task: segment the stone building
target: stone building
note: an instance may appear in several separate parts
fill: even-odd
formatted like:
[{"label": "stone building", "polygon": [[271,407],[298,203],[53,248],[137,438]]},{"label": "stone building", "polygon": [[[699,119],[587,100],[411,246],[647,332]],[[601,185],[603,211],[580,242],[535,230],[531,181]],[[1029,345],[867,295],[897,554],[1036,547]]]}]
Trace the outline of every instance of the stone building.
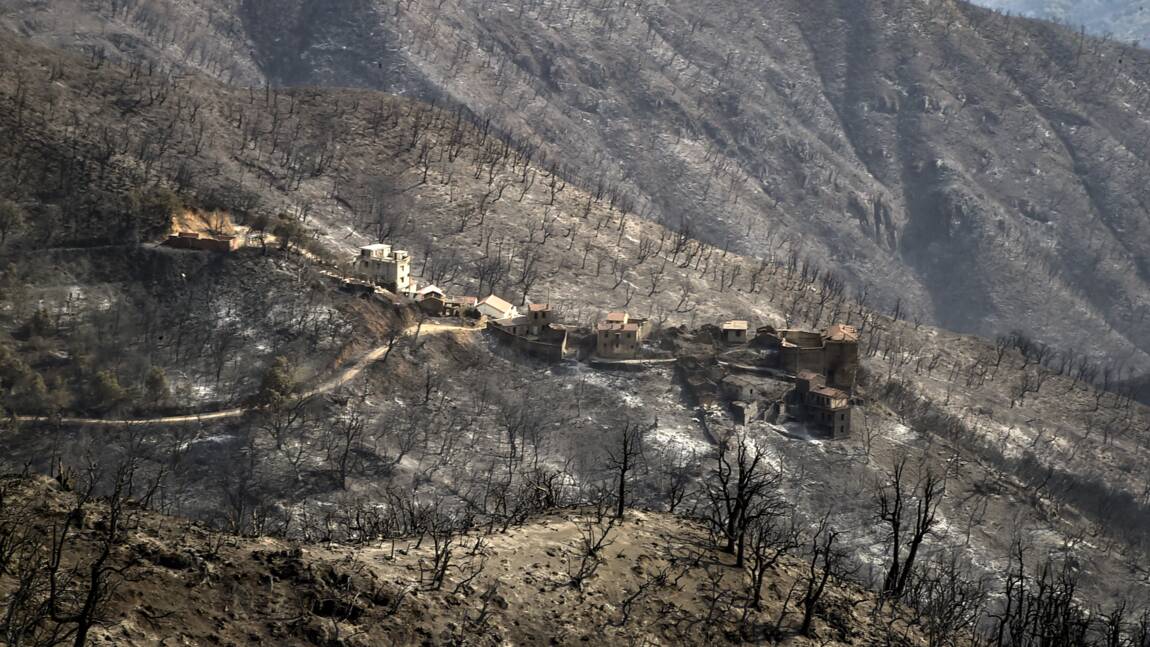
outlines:
[{"label": "stone building", "polygon": [[719,384],[723,398],[727,403],[736,423],[746,425],[769,413],[778,414],[778,405],[787,399],[793,391],[793,386],[790,382],[760,375],[754,375],[738,373],[731,373],[724,376]]},{"label": "stone building", "polygon": [[748,402],[740,401],[731,402],[731,412],[736,424],[741,425],[748,425],[757,420],[763,415],[763,403],[757,400],[753,400]]},{"label": "stone building", "polygon": [[737,375],[729,375],[721,381],[721,387],[723,394],[730,404],[730,410],[737,424],[746,425],[757,419],[761,412],[762,394],[758,384],[753,380]]},{"label": "stone building", "polygon": [[525,337],[530,334],[531,328],[529,321],[529,317],[524,315],[518,315],[500,319],[489,321],[489,328],[497,329],[510,335],[516,337]]},{"label": "stone building", "polygon": [[796,375],[803,371],[822,373],[825,367],[822,336],[816,332],[797,330],[781,330],[777,332],[780,368],[789,373]]},{"label": "stone building", "polygon": [[429,316],[438,317],[461,317],[471,309],[475,308],[478,302],[477,298],[473,296],[449,296],[441,289],[436,286],[432,285],[420,289],[415,293],[414,297],[421,310]]},{"label": "stone building", "polygon": [[809,372],[824,376],[829,386],[850,391],[856,386],[859,363],[858,354],[859,335],[856,327],[844,324],[834,324],[821,333],[801,330],[781,330],[761,329],[755,341],[757,345],[770,351],[778,368],[792,375]]},{"label": "stone building", "polygon": [[469,312],[474,311],[478,303],[478,298],[474,296],[448,296],[445,301],[444,316],[454,316],[458,317],[467,315]]},{"label": "stone building", "polygon": [[754,380],[738,375],[731,374],[725,377],[721,383],[723,393],[730,400],[748,402],[758,399],[761,395],[759,386]]},{"label": "stone building", "polygon": [[614,312],[608,314],[606,318],[597,325],[596,356],[603,359],[636,359],[639,355],[642,343],[649,331],[649,320],[631,318],[626,312]]},{"label": "stone building", "polygon": [[823,334],[824,344],[825,372],[828,386],[849,390],[855,388],[859,364],[858,351],[859,334],[855,327],[843,324],[837,324],[828,328]]},{"label": "stone building", "polygon": [[464,296],[458,297],[446,296],[440,291],[431,291],[424,294],[422,289],[417,296],[418,305],[426,315],[436,317],[461,317],[469,310],[475,308],[478,298],[471,296]]},{"label": "stone building", "polygon": [[699,357],[690,355],[680,355],[676,363],[676,368],[680,378],[685,382],[688,399],[695,406],[704,408],[718,406],[722,401],[719,384],[723,377],[721,369],[708,363]]},{"label": "stone building", "polygon": [[408,252],[404,250],[393,250],[392,245],[381,243],[360,247],[360,255],[357,262],[358,266],[365,271],[379,284],[397,294],[411,294],[414,290],[415,286],[411,278],[411,258]]},{"label": "stone building", "polygon": [[434,285],[429,285],[420,289],[414,293],[414,298],[422,311],[430,316],[444,316],[444,311],[446,307],[447,298],[443,290]]},{"label": "stone building", "polygon": [[428,285],[415,292],[416,300],[421,300],[425,298],[436,297],[442,299],[446,299],[446,294],[442,289],[435,285]]},{"label": "stone building", "polygon": [[192,232],[184,231],[169,236],[163,244],[168,247],[201,251],[230,252],[240,249],[244,243],[244,238],[234,235],[215,235],[204,232]]},{"label": "stone building", "polygon": [[798,374],[795,384],[795,398],[801,407],[806,421],[835,439],[841,439],[849,436],[851,429],[851,395],[837,388],[827,386],[823,376],[809,371],[804,371]]},{"label": "stone building", "polygon": [[449,316],[445,314],[446,306],[446,298],[442,296],[433,294],[418,297],[417,303],[421,310],[427,315],[433,317]]},{"label": "stone building", "polygon": [[528,314],[526,315],[531,335],[539,335],[545,329],[555,322],[554,317],[554,311],[549,304],[530,304],[528,307]]}]

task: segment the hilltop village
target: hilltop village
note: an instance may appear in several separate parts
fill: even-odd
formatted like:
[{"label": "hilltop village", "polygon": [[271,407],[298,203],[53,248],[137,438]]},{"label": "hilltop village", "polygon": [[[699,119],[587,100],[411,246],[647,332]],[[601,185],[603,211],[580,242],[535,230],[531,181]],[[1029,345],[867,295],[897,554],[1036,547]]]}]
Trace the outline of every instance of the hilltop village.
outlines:
[{"label": "hilltop village", "polygon": [[680,327],[657,330],[653,321],[623,311],[611,312],[591,328],[562,322],[550,303],[528,303],[518,307],[494,294],[483,297],[450,295],[436,285],[419,286],[411,274],[412,255],[387,243],[363,246],[354,265],[357,273],[394,303],[415,305],[425,317],[453,317],[483,329],[502,344],[530,356],[550,362],[583,362],[604,370],[641,370],[654,364],[673,364],[687,399],[703,416],[729,416],[735,424],[800,422],[821,437],[841,440],[851,434],[854,421],[851,410],[863,401],[857,391],[859,370],[859,331],[853,326],[839,323],[821,331],[753,327],[749,321],[733,320],[692,330]]}]

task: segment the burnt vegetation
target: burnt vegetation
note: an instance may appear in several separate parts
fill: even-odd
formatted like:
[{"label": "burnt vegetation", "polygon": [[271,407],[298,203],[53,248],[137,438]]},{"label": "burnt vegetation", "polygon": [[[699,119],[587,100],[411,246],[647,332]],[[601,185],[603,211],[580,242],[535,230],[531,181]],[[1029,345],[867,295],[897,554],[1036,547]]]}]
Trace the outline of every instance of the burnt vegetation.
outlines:
[{"label": "burnt vegetation", "polygon": [[[452,3],[382,3],[387,30],[415,26],[401,40],[427,68],[451,70],[446,86],[490,74],[500,107],[448,105],[424,85],[424,102],[365,91],[281,88],[275,82],[338,81],[287,68],[260,38],[261,82],[239,56],[231,66],[157,7],[115,1],[96,11],[181,48],[195,68],[248,87],[226,86],[167,61],[90,48],[77,55],[41,49],[4,32],[0,79],[0,396],[5,470],[50,473],[57,485],[10,477],[0,487],[0,633],[12,645],[83,644],[133,602],[136,557],[187,575],[197,595],[241,559],[259,563],[258,584],[275,593],[296,586],[272,638],[321,644],[417,640],[411,631],[433,606],[410,610],[417,597],[463,609],[457,625],[434,628],[443,642],[517,635],[502,622],[509,587],[534,588],[587,607],[617,580],[616,605],[582,630],[595,639],[640,635],[651,621],[668,641],[817,639],[826,642],[1145,647],[1150,641],[1144,607],[1150,418],[1130,386],[1142,356],[1120,363],[1097,356],[1143,331],[1142,274],[1112,275],[1113,261],[1141,258],[1141,221],[1120,214],[1142,166],[1138,130],[1114,102],[1146,103],[1141,65],[1098,74],[1117,54],[1140,62],[1143,53],[953,3],[756,8],[802,55],[771,45],[768,57],[700,49],[720,19],[671,5],[524,3],[494,23]],[[702,424],[644,379],[561,371],[500,353],[403,305],[349,289],[354,245],[387,240],[418,250],[418,276],[450,290],[556,302],[569,322],[589,322],[606,307],[642,311],[667,333],[733,312],[814,328],[845,320],[861,330],[867,422],[858,437],[831,448],[786,440],[777,430]],[[972,311],[1009,313],[1020,296],[999,277],[1043,278],[1055,308],[1121,296],[1119,308],[1052,322],[1112,326],[1090,349],[1043,327],[1044,343],[1019,331],[988,343],[935,330],[928,321],[957,321],[931,295],[954,277],[922,257],[940,248],[991,269],[962,275],[988,286],[989,304],[966,295]],[[633,168],[597,172],[625,150],[564,140],[553,113],[573,101],[589,116],[608,111],[613,76],[629,68],[641,81],[620,105],[661,115],[643,140],[623,131],[612,139],[636,152]],[[647,49],[617,67],[537,52],[518,58],[496,34],[532,20],[611,48],[640,31]],[[219,256],[158,248],[174,211],[224,211],[246,230],[246,249]],[[496,544],[555,516],[566,529],[547,574],[495,576]],[[656,566],[630,554],[626,581],[616,566],[646,522],[670,525]],[[181,514],[202,523],[190,554],[141,519]],[[316,387],[372,349],[380,351],[361,378],[324,391]],[[486,35],[440,48],[449,10]],[[364,564],[384,552],[406,567],[395,587]],[[1021,158],[991,144],[996,132],[1019,133],[1036,142]],[[303,550],[346,545],[337,566],[307,562]],[[756,100],[783,106],[780,130],[753,117]],[[778,71],[793,55],[821,77],[790,79]],[[248,27],[287,3],[244,3]],[[179,609],[144,609],[143,622],[159,632]],[[1023,196],[998,179],[1036,168]],[[963,80],[991,68],[995,87],[970,91]],[[929,52],[934,63],[883,59],[883,52]],[[942,132],[986,132],[963,149]],[[1086,253],[1089,270],[1069,268],[1063,258]],[[653,161],[648,150],[678,147],[680,154]],[[818,213],[848,214],[848,224],[825,222]],[[387,633],[372,635],[368,619],[384,619]],[[1039,112],[1029,132],[1011,121]],[[278,549],[244,553],[263,537]],[[922,20],[887,24],[902,9]],[[208,31],[243,27],[218,17]],[[892,87],[878,79],[898,63]],[[845,268],[827,261],[850,249]]]},{"label": "burnt vegetation", "polygon": [[[1124,43],[1047,23],[1020,19],[960,2],[837,3],[833,2],[722,3],[497,2],[495,13],[465,2],[422,3],[396,0],[345,7],[309,0],[259,0],[234,7],[218,0],[88,3],[71,1],[50,7],[19,1],[3,19],[33,39],[57,45],[60,31],[77,29],[87,37],[77,48],[95,65],[138,64],[168,74],[204,73],[236,86],[355,86],[397,93],[473,114],[492,131],[513,132],[538,162],[524,180],[544,185],[555,200],[571,185],[673,227],[688,223],[696,239],[752,256],[779,245],[796,248],[888,308],[901,298],[903,310],[936,325],[992,336],[1016,327],[1061,347],[1082,344],[1074,330],[1093,330],[1087,353],[1097,356],[1139,348],[1130,361],[1146,369],[1145,201],[1138,177],[1145,172],[1145,127],[1135,116],[1147,102],[1146,54]],[[286,183],[335,160],[325,142],[282,154],[301,163]],[[420,183],[430,181],[436,145],[413,137]],[[480,221],[493,198],[509,198],[502,183],[458,221]],[[135,106],[163,100],[162,91],[131,100]],[[212,145],[210,129],[197,146]]]}]

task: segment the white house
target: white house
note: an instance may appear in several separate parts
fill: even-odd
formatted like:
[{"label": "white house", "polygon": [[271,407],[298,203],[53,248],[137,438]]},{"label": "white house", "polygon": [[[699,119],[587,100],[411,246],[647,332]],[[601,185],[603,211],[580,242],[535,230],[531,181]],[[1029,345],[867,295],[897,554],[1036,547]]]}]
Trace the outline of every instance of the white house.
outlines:
[{"label": "white house", "polygon": [[390,244],[378,243],[361,247],[358,262],[360,266],[366,268],[376,281],[385,287],[399,294],[410,294],[414,287],[411,277],[411,258],[408,252],[404,250],[393,250]]},{"label": "white house", "polygon": [[476,307],[481,314],[493,320],[504,319],[510,317],[514,317],[519,315],[517,308],[506,301],[492,294],[479,301]]}]

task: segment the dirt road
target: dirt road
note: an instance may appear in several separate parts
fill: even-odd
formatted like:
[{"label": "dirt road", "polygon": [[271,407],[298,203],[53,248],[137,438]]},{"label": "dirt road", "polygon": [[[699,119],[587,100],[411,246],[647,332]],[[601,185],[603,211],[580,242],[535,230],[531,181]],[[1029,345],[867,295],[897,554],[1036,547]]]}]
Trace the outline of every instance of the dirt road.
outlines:
[{"label": "dirt road", "polygon": [[[18,422],[52,422],[63,425],[74,425],[108,427],[119,427],[193,424],[241,417],[249,410],[240,407],[221,410],[175,416],[133,419],[88,418],[66,417],[55,419],[42,416],[16,416]],[[307,398],[332,392],[354,380],[368,367],[381,359],[386,355],[391,344],[385,344],[372,349],[325,381],[302,393],[301,397]],[[418,329],[420,336],[457,332],[473,333],[482,329],[480,328],[440,322],[423,322],[422,327],[412,326],[405,330],[402,337],[413,337]]]}]

